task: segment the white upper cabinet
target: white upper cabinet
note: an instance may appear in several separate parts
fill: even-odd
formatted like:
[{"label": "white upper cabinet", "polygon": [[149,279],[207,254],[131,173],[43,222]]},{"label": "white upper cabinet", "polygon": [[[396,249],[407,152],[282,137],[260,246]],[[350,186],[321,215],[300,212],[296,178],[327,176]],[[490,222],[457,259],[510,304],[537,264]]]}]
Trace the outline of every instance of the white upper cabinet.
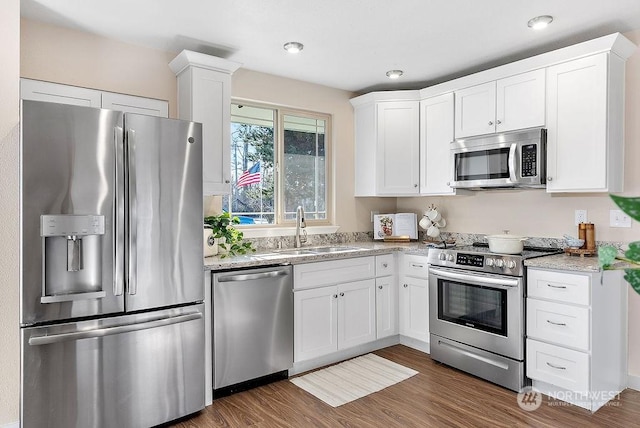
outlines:
[{"label": "white upper cabinet", "polygon": [[231,187],[230,138],[231,76],[241,64],[219,58],[187,50],[183,50],[170,64],[171,69],[175,72],[178,80],[178,118],[203,123],[203,189],[205,195],[212,195],[229,194]]},{"label": "white upper cabinet", "polygon": [[351,100],[355,111],[355,196],[406,196],[417,195],[419,191],[419,104],[416,91],[396,91],[399,97],[405,96],[412,99],[384,99],[385,93],[378,99],[368,95]]},{"label": "white upper cabinet", "polygon": [[623,172],[624,60],[614,54],[602,53],[549,67],[547,71],[548,88],[547,93],[547,120],[548,124],[547,145],[548,160],[547,167],[547,192],[618,192],[623,190]]},{"label": "white upper cabinet", "polygon": [[489,82],[483,84],[459,90],[455,92],[455,137],[460,138],[477,135],[495,133],[496,82]]},{"label": "white upper cabinet", "polygon": [[455,190],[451,188],[448,184],[452,178],[452,165],[450,155],[450,144],[454,138],[454,93],[449,93],[420,101],[420,195],[450,195],[455,194]]},{"label": "white upper cabinet", "polygon": [[540,69],[455,91],[455,137],[459,138],[543,126],[545,122],[545,69]]},{"label": "white upper cabinet", "polygon": [[128,113],[135,113],[163,117],[168,117],[168,105],[167,101],[104,91],[48,82],[28,79],[21,79],[21,95],[22,99],[99,108],[103,108],[122,111]]},{"label": "white upper cabinet", "polygon": [[377,191],[379,195],[411,195],[419,193],[419,163],[418,159],[419,141],[419,101],[401,101],[379,103],[377,107],[377,134],[378,138],[376,166]]},{"label": "white upper cabinet", "polygon": [[102,94],[102,107],[109,109],[122,111],[126,113],[134,113],[153,116],[163,117],[168,118],[168,103],[165,101],[115,93],[108,93],[106,92]]},{"label": "white upper cabinet", "polygon": [[66,85],[29,79],[21,79],[20,86],[21,98],[27,100],[50,102],[80,106],[101,108],[101,92],[97,90]]}]

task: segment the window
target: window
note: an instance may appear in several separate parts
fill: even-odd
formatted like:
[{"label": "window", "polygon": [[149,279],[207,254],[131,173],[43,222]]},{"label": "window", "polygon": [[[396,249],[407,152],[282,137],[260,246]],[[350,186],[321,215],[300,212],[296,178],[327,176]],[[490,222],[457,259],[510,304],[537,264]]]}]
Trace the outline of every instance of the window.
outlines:
[{"label": "window", "polygon": [[232,186],[230,196],[223,201],[223,209],[239,217],[242,224],[292,224],[295,219],[296,207],[301,205],[305,212],[305,220],[310,224],[317,223],[326,224],[330,222],[328,205],[330,152],[329,133],[330,117],[325,114],[305,112],[270,106],[233,103],[231,107],[231,164]]}]

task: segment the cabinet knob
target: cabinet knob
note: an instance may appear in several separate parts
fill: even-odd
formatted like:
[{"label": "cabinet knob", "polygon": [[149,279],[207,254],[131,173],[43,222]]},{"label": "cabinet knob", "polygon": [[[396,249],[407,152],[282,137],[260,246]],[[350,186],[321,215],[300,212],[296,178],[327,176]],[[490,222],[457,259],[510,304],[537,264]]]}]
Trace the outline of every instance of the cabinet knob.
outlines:
[{"label": "cabinet knob", "polygon": [[490,126],[492,126],[494,124],[493,121],[489,121],[488,124]]},{"label": "cabinet knob", "polygon": [[229,184],[230,182],[229,178],[228,180],[227,178],[225,181],[225,184]]},{"label": "cabinet knob", "polygon": [[383,289],[383,286],[381,285],[377,287],[380,289]]},{"label": "cabinet knob", "polygon": [[501,124],[501,121],[500,120],[496,120],[496,124],[499,124],[497,125]]},{"label": "cabinet knob", "polygon": [[405,289],[406,288],[408,287],[408,284],[405,284],[403,285]]},{"label": "cabinet knob", "polygon": [[334,294],[333,297],[336,298],[339,296],[336,294]]},{"label": "cabinet knob", "polygon": [[344,292],[341,292],[340,295],[342,297],[344,297]]},{"label": "cabinet knob", "polygon": [[417,188],[418,186],[418,184],[414,184],[414,188]]},{"label": "cabinet knob", "polygon": [[553,177],[547,177],[547,181],[551,182],[553,179]]},{"label": "cabinet knob", "polygon": [[388,266],[388,263],[384,263],[381,265],[385,268],[389,267]]}]

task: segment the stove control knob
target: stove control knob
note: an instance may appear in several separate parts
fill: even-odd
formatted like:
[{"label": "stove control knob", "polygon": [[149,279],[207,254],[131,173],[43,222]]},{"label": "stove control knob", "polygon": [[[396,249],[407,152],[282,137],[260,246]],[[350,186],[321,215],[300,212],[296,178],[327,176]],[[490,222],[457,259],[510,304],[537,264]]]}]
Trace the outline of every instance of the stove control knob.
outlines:
[{"label": "stove control knob", "polygon": [[503,268],[504,266],[504,261],[502,259],[499,259],[495,260],[495,267],[499,268]]},{"label": "stove control knob", "polygon": [[453,262],[454,260],[454,255],[452,254],[447,254],[447,261]]},{"label": "stove control knob", "polygon": [[486,263],[486,265],[490,267],[494,266],[494,262],[496,261],[492,258],[487,258]]},{"label": "stove control knob", "polygon": [[508,260],[506,263],[506,267],[510,269],[514,269],[516,266],[516,262],[512,260]]},{"label": "stove control knob", "polygon": [[441,253],[438,255],[438,259],[442,261],[445,261],[447,257],[445,253]]}]

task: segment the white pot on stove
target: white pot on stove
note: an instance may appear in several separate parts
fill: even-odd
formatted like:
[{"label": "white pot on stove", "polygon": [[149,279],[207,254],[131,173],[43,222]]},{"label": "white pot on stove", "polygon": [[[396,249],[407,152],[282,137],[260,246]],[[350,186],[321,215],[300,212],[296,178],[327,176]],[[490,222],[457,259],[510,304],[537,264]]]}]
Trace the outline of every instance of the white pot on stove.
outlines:
[{"label": "white pot on stove", "polygon": [[518,254],[523,251],[524,243],[527,237],[511,235],[506,230],[504,234],[488,235],[486,237],[488,241],[490,251],[495,253],[506,254]]}]

